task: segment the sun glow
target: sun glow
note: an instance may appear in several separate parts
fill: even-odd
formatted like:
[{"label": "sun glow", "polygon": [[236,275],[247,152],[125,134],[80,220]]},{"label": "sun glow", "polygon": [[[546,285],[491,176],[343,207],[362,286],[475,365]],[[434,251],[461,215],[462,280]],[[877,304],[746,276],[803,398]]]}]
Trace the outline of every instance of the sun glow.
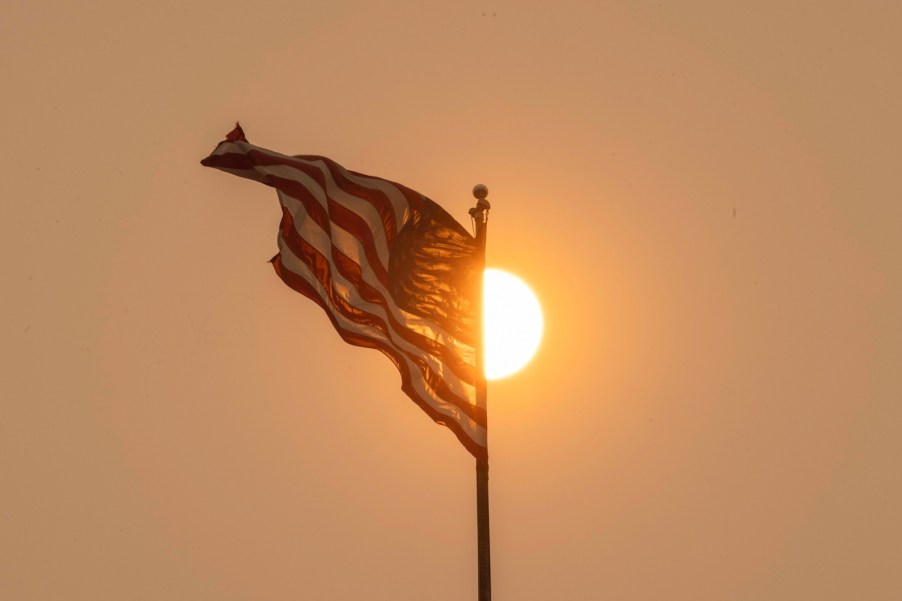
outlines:
[{"label": "sun glow", "polygon": [[541,308],[537,298],[530,288],[521,280],[515,276],[502,270],[489,268],[484,271],[484,344],[485,352],[484,369],[487,380],[495,380],[508,376],[521,369],[532,357],[537,349],[542,336],[543,326],[543,318]]}]

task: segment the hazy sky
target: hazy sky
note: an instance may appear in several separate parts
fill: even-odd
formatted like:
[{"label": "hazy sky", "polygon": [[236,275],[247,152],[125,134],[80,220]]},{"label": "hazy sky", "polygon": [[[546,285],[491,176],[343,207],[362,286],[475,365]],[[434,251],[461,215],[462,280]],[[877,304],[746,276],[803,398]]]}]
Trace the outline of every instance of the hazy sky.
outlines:
[{"label": "hazy sky", "polygon": [[491,189],[488,264],[516,272],[536,290],[545,308],[546,332],[539,354],[522,373],[489,386],[493,579],[496,600],[894,600],[902,598],[902,216],[902,9],[897,2],[275,2],[78,2],[5,0],[0,7],[0,130],[3,134],[0,187],[0,598],[7,600],[257,600],[336,599],[456,601],[476,598],[474,461],[461,445],[400,392],[400,376],[380,353],[344,345],[321,310],[283,285],[270,268],[280,214],[274,191],[198,165],[239,118],[251,142],[285,153],[327,155],[352,169],[399,181],[435,199],[465,224],[475,182]]}]

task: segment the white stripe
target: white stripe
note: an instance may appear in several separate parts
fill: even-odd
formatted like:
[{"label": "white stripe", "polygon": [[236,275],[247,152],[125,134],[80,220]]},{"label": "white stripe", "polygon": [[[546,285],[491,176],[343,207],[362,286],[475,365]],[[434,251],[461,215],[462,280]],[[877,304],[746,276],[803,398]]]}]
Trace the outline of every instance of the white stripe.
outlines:
[{"label": "white stripe", "polygon": [[220,167],[216,167],[216,169],[254,181],[265,183],[263,176],[253,169],[244,169]]},{"label": "white stripe", "polygon": [[375,206],[368,201],[344,191],[334,179],[327,165],[321,160],[314,161],[303,161],[317,168],[323,173],[326,185],[326,194],[334,201],[360,216],[366,223],[373,235],[377,253],[385,270],[388,271],[389,253],[384,224],[381,216]]},{"label": "white stripe", "polygon": [[350,171],[339,165],[342,172],[350,181],[367,188],[383,192],[391,203],[394,210],[396,221],[396,229],[395,234],[398,234],[400,230],[410,217],[410,207],[407,200],[399,189],[390,182]]},{"label": "white stripe", "polygon": [[[411,382],[420,399],[439,413],[448,417],[458,423],[464,431],[476,444],[485,447],[487,438],[485,429],[473,420],[457,407],[441,399],[422,377],[416,365],[403,353],[399,353],[411,376]],[[305,280],[317,293],[341,327],[366,337],[393,345],[380,330],[355,322],[345,317],[334,308],[323,286],[305,263],[296,257],[287,247],[281,255],[283,266]]]}]

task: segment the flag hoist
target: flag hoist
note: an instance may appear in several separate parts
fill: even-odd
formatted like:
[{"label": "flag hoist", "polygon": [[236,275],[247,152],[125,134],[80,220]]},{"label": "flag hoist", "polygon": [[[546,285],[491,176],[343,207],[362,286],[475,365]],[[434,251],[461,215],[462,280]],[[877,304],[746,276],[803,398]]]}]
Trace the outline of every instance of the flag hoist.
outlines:
[{"label": "flag hoist", "polygon": [[487,422],[483,347],[482,294],[488,210],[487,187],[480,185],[472,190],[478,204],[469,212],[476,225],[475,238],[434,201],[398,183],[351,171],[325,157],[309,155],[289,156],[250,144],[239,124],[201,163],[275,188],[283,213],[277,237],[279,252],[270,260],[277,274],[289,287],[320,305],[341,337],[352,345],[378,349],[392,361],[401,375],[401,390],[437,423],[448,427],[476,459],[479,601],[490,601]]}]

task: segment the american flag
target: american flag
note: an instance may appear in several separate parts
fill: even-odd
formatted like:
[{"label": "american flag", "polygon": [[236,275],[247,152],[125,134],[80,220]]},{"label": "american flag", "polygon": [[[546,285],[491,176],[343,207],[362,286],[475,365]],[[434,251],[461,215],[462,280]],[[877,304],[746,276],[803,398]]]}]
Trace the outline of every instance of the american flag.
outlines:
[{"label": "american flag", "polygon": [[250,144],[238,124],[201,164],[275,187],[283,212],[277,240],[279,252],[271,261],[277,274],[288,286],[322,306],[340,336],[349,344],[381,350],[395,365],[401,374],[402,390],[437,423],[447,426],[476,458],[486,462],[486,409],[477,403],[476,343],[479,280],[483,266],[474,237],[436,203],[403,185],[347,170],[328,158],[317,156],[288,156]]}]

